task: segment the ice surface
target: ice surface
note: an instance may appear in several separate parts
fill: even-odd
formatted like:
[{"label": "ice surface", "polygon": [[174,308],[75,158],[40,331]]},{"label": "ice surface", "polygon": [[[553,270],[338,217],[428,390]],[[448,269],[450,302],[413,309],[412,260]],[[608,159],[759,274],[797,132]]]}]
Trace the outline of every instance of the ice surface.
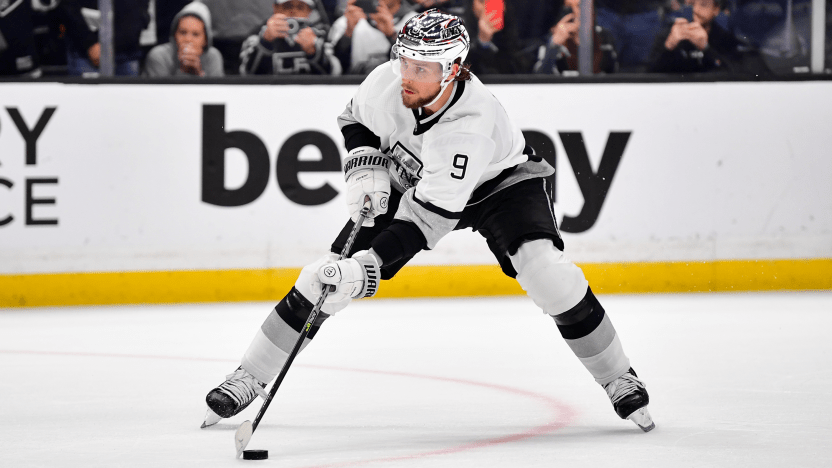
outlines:
[{"label": "ice surface", "polygon": [[239,466],[245,463],[291,468],[312,467],[737,467],[828,466],[832,457],[832,292],[797,293],[601,296],[634,367],[648,385],[656,428],[648,434],[616,416],[607,397],[561,339],[553,322],[524,297],[427,300],[359,300],[326,323],[311,345],[299,356],[247,448],[269,450],[269,461],[235,460],[233,433],[244,419],[254,419],[260,400],[237,417],[201,431],[205,393],[231,372],[273,303],[0,310],[0,467],[52,467]]}]

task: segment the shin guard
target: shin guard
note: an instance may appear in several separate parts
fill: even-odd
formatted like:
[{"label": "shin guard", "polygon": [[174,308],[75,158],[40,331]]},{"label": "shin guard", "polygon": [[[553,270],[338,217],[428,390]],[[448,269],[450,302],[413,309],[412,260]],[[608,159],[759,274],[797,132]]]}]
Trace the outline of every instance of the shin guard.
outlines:
[{"label": "shin guard", "polygon": [[[244,355],[242,361],[242,366],[258,380],[267,383],[274,379],[280,371],[288,356],[295,344],[314,306],[311,302],[304,297],[295,287],[278,303],[263,323]],[[306,347],[329,315],[321,312],[314,323],[302,345],[301,350]]]},{"label": "shin guard", "polygon": [[564,339],[576,355],[599,384],[604,385],[614,380],[629,369],[630,364],[610,319],[590,288],[587,288],[584,298],[576,305],[566,312],[553,316],[559,330]]}]

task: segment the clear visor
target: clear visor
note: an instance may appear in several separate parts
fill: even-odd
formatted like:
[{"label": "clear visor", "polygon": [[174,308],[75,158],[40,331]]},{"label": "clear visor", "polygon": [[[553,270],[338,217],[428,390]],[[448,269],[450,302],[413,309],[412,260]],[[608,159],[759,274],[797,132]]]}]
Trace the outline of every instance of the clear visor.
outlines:
[{"label": "clear visor", "polygon": [[391,65],[395,74],[407,80],[418,82],[433,83],[437,83],[442,82],[445,77],[443,71],[443,64],[436,61],[429,61],[419,60],[407,56],[408,54],[399,52],[399,48],[394,46],[391,51]]}]

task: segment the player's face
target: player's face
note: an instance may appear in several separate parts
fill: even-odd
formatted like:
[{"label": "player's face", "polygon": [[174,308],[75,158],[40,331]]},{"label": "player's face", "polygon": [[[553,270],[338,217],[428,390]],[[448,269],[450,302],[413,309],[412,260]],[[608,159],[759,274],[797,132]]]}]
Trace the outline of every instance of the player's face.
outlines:
[{"label": "player's face", "polygon": [[404,106],[413,109],[419,108],[432,101],[440,91],[442,78],[441,67],[438,63],[421,61],[401,57],[399,58],[402,81],[402,90],[401,94]]}]

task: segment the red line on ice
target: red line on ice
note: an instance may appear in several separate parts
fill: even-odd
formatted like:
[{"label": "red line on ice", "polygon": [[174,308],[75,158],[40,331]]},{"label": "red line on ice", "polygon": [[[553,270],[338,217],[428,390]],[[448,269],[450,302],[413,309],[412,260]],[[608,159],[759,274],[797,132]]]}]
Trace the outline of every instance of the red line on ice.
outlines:
[{"label": "red line on ice", "polygon": [[[319,465],[312,465],[302,468],[332,468],[353,466],[374,463],[381,463],[415,459],[439,455],[451,454],[474,449],[513,442],[556,431],[569,425],[576,415],[576,410],[565,404],[545,395],[512,387],[469,380],[402,372],[339,367],[307,364],[299,364],[297,366],[316,369],[364,373],[421,379],[481,387],[535,399],[545,404],[552,414],[549,422],[531,428],[522,432],[447,448],[415,453],[408,455],[358,460]],[[0,350],[0,354],[17,354],[120,358],[151,359],[212,362],[239,362],[231,359],[151,355],[94,353],[90,352],[39,351],[29,350]]]}]

